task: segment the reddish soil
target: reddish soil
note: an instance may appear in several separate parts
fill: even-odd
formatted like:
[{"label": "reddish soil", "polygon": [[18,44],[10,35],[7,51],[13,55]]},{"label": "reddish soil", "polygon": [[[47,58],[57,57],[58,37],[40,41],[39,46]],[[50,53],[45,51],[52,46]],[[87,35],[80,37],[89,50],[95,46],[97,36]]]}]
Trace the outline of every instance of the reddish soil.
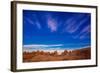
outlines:
[{"label": "reddish soil", "polygon": [[57,51],[51,52],[53,53],[41,51],[25,52],[23,52],[23,62],[35,62],[48,61],[58,61],[71,60],[80,60],[87,59],[91,59],[91,48],[82,48],[84,49],[74,50],[69,52],[66,50],[59,55]]}]

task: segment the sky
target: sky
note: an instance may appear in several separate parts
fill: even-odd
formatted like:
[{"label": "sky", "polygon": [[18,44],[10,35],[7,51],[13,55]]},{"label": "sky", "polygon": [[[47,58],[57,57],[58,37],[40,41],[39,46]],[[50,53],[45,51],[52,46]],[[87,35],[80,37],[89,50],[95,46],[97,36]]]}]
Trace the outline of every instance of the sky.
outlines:
[{"label": "sky", "polygon": [[26,44],[26,47],[32,45],[30,46],[36,47],[38,46],[48,48],[48,46],[52,48],[62,47],[63,48],[76,48],[90,46],[91,44],[91,14],[89,13],[70,12],[64,12],[48,11],[44,11],[28,10],[23,10],[23,43],[24,47]]}]

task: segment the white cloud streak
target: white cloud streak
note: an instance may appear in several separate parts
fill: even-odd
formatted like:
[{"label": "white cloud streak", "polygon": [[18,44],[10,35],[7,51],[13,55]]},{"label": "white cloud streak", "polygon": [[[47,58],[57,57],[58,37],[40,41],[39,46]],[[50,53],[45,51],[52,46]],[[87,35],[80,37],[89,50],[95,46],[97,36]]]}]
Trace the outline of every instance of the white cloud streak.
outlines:
[{"label": "white cloud streak", "polygon": [[43,44],[45,45],[39,44],[33,44],[31,45],[25,45],[22,47],[26,48],[39,47],[52,47],[59,46],[63,46],[63,44],[59,44],[51,45],[47,45]]}]

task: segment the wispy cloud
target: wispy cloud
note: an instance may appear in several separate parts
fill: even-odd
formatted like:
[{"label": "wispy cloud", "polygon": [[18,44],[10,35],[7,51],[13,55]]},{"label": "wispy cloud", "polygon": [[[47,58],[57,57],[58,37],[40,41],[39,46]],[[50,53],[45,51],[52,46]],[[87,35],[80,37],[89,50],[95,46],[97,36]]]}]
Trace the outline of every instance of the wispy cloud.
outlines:
[{"label": "wispy cloud", "polygon": [[26,21],[33,25],[34,25],[34,24],[33,20],[27,17],[25,17]]},{"label": "wispy cloud", "polygon": [[39,30],[40,28],[41,30],[41,25],[36,15],[34,14],[32,14],[33,19],[34,17],[33,21]]},{"label": "wispy cloud", "polygon": [[85,33],[79,37],[80,39],[89,38],[88,36],[87,38],[87,34],[89,33]]},{"label": "wispy cloud", "polygon": [[82,33],[86,32],[90,32],[91,27],[89,26],[91,25],[87,25],[81,32]]},{"label": "wispy cloud", "polygon": [[[88,26],[84,28],[81,32],[82,36],[81,34],[80,39],[88,38],[87,34],[89,34],[91,30],[89,24]],[[82,35],[82,33],[83,33],[83,34]]]},{"label": "wispy cloud", "polygon": [[74,19],[75,18],[70,18],[68,19],[67,19],[64,25],[65,26],[63,32],[67,32],[71,33],[74,25],[76,22]]},{"label": "wispy cloud", "polygon": [[[65,29],[64,30],[70,33],[73,33],[77,31],[87,20],[86,18],[85,20],[85,18],[80,21],[77,19],[76,21],[75,18],[69,18],[71,19],[67,20],[66,25],[67,25]],[[77,24],[77,25],[76,26],[76,24]]]},{"label": "wispy cloud", "polygon": [[48,17],[47,21],[48,27],[51,31],[52,32],[58,31],[57,30],[57,22],[52,16],[48,15]]},{"label": "wispy cloud", "polygon": [[[37,16],[33,15],[32,14],[33,19],[31,18],[25,17],[25,19],[26,21],[34,26],[35,26],[39,29],[41,29],[41,25],[38,19],[37,20]],[[34,20],[34,18],[35,18],[35,19]]]},{"label": "wispy cloud", "polygon": [[86,35],[90,34],[91,30],[91,29],[90,25],[88,25],[84,27],[80,32],[80,33],[73,37],[76,38],[83,39],[89,37]]},{"label": "wispy cloud", "polygon": [[39,21],[36,21],[35,23],[38,29],[41,29],[41,23],[40,25]]}]

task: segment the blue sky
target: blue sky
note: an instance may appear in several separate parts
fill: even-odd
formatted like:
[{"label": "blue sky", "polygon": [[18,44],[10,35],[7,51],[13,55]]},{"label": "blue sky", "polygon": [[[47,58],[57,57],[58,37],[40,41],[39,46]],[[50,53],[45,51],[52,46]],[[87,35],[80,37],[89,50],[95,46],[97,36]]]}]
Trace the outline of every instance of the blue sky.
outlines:
[{"label": "blue sky", "polygon": [[[61,47],[73,48],[89,46],[92,44],[90,44],[91,42],[91,14],[89,13],[84,13],[68,12],[63,12],[43,11],[27,10],[23,10],[23,45],[37,44],[40,45],[55,45],[60,44],[64,45]],[[59,47],[62,45],[58,46]]]}]

